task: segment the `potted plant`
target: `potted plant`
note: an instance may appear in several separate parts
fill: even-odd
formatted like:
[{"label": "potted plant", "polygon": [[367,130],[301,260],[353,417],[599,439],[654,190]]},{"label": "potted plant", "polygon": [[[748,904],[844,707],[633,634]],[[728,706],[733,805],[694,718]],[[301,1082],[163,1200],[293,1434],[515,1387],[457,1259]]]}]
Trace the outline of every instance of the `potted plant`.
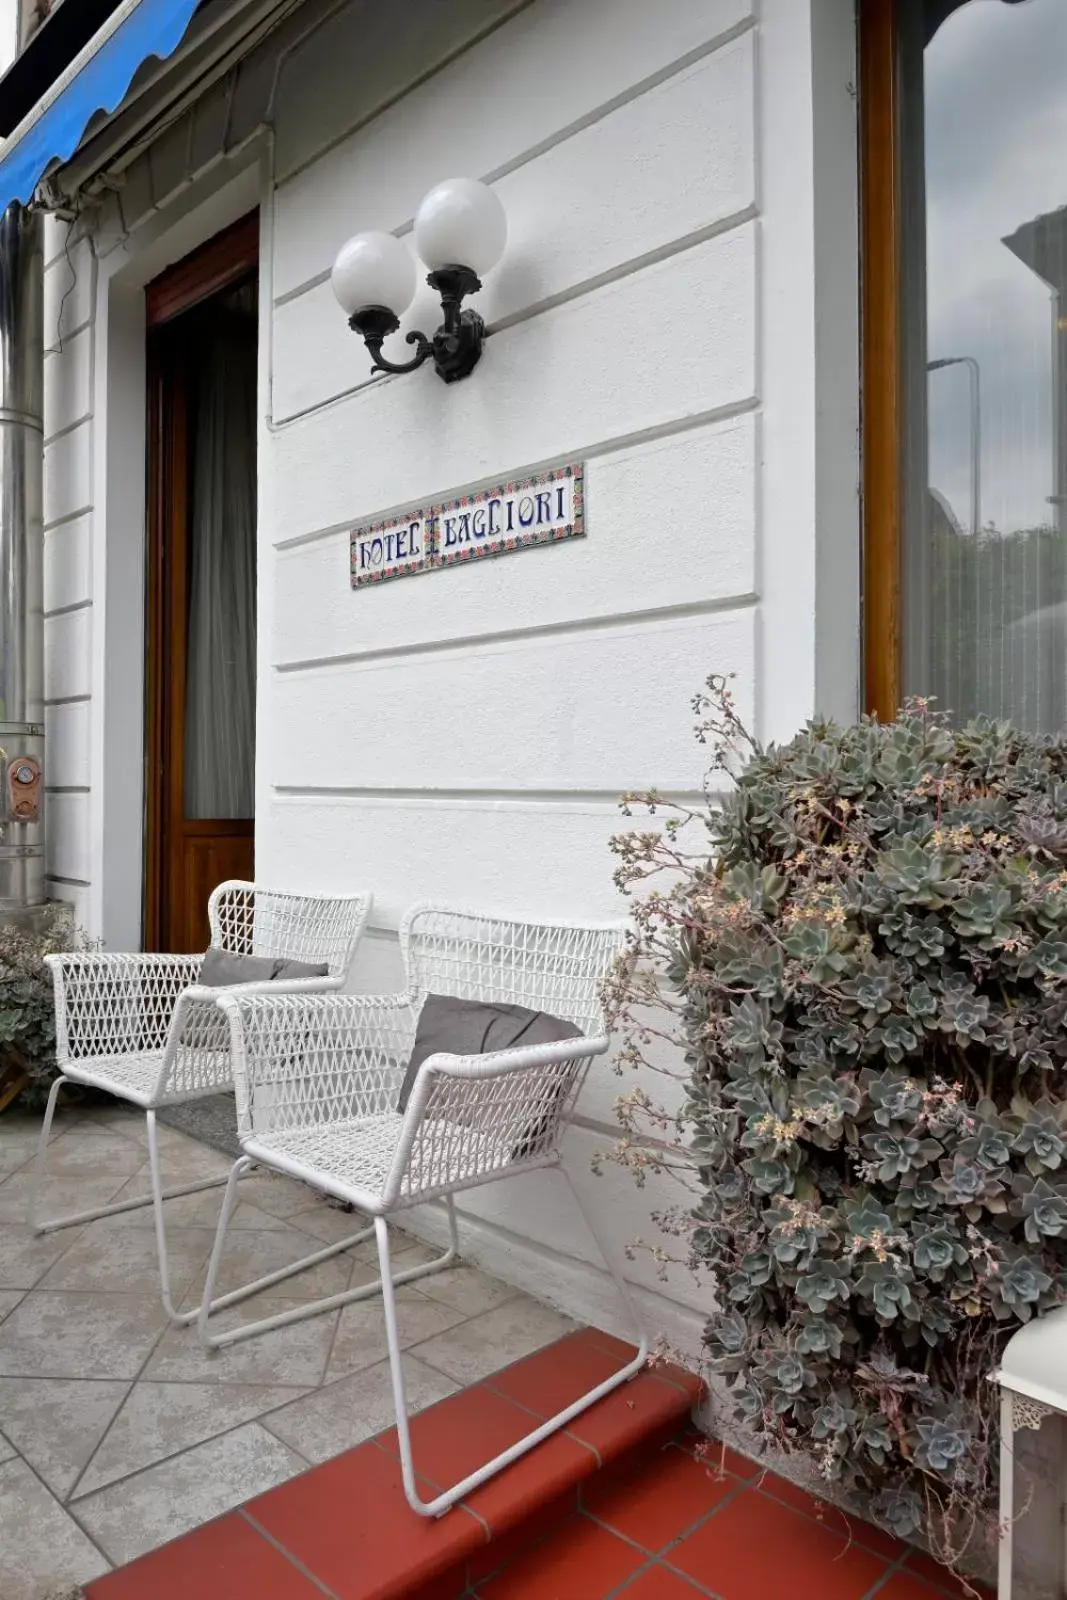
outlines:
[{"label": "potted plant", "polygon": [[69,920],[57,918],[45,932],[29,932],[9,925],[0,929],[0,1113],[19,1096],[26,1103],[42,1105],[55,1074],[55,1028],[53,982],[43,957],[85,942],[75,939]]}]

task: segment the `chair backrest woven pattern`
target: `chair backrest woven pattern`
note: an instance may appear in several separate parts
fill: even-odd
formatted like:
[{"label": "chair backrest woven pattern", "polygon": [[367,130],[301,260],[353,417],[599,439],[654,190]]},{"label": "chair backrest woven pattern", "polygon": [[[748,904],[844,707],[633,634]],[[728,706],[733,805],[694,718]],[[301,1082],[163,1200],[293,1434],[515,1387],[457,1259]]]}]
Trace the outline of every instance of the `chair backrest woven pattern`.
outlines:
[{"label": "chair backrest woven pattern", "polygon": [[417,1004],[429,993],[525,1006],[571,1020],[591,1037],[606,1032],[600,988],[615,956],[624,948],[625,932],[619,925],[585,926],[531,922],[431,905],[413,907],[403,922],[401,940],[409,981]]},{"label": "chair backrest woven pattern", "polygon": [[230,881],[219,885],[210,897],[209,910],[212,944],[235,953],[327,964],[330,978],[344,979],[369,911],[370,897],[366,895],[341,896],[307,895],[280,891],[246,882]]}]

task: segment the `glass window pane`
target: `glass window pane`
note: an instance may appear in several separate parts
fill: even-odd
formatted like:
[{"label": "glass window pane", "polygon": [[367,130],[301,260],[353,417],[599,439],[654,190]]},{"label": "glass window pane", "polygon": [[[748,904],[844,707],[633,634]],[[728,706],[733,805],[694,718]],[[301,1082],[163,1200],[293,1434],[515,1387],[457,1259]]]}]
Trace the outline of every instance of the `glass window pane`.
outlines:
[{"label": "glass window pane", "polygon": [[904,26],[902,180],[905,377],[904,683],[907,694],[930,694],[958,720],[981,711],[1038,730],[1056,731],[1067,722],[1067,568],[1064,527],[1067,460],[1067,5],[1064,0],[925,1],[901,8]]}]

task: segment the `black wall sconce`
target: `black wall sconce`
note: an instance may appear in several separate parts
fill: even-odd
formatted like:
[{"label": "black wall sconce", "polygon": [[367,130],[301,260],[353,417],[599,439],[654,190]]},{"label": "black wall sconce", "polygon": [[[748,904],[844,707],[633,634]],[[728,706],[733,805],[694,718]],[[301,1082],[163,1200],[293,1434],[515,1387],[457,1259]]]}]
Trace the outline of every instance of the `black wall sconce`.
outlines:
[{"label": "black wall sconce", "polygon": [[415,263],[404,243],[391,234],[367,231],[350,238],[338,253],[331,274],[332,288],[354,331],[361,335],[373,359],[373,369],[396,374],[415,370],[432,357],[437,374],[448,383],[468,376],[481,358],[485,324],[477,312],[462,308],[464,299],[482,288],[480,275],[494,267],[504,252],[508,225],[501,201],[487,185],[468,179],[451,179],[439,184],[425,197],[416,216],[414,233],[417,250],[430,271],[426,282],[441,296],[443,321],[431,339],[419,330],[407,333],[407,342],[416,348],[409,362],[393,363],[381,355],[383,340],[400,329],[400,317],[414,298],[417,275]]}]

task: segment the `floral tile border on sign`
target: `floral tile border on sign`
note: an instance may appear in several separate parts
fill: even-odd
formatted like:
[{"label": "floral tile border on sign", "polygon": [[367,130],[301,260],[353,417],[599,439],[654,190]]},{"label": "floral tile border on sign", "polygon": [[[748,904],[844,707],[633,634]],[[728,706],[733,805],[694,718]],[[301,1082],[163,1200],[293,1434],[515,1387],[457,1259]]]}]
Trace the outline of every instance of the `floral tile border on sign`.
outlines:
[{"label": "floral tile border on sign", "polygon": [[350,542],[351,583],[354,588],[394,578],[584,536],[584,464],[574,463],[480,490],[353,530]]},{"label": "floral tile border on sign", "polygon": [[351,583],[354,588],[426,570],[432,561],[434,525],[432,510],[416,509],[392,518],[355,529],[350,536],[350,561]]}]

